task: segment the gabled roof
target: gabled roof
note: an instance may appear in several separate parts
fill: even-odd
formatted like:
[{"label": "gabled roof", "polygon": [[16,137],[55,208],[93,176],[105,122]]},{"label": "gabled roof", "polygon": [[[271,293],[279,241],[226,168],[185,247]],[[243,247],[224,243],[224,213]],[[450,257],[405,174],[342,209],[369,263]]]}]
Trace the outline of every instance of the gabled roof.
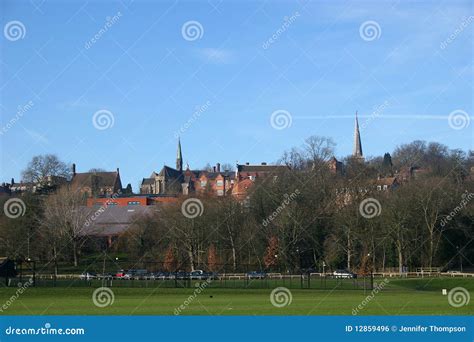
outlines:
[{"label": "gabled roof", "polygon": [[142,185],[150,185],[154,184],[155,181],[154,178],[143,178],[142,183]]},{"label": "gabled roof", "polygon": [[114,187],[116,183],[117,177],[119,177],[119,172],[115,171],[116,172],[94,172],[76,173],[73,177],[71,181],[71,186],[77,189],[86,186],[91,187]]},{"label": "gabled roof", "polygon": [[182,171],[179,171],[175,169],[165,165],[162,169],[159,174],[159,176],[170,178],[178,178],[182,176]]}]

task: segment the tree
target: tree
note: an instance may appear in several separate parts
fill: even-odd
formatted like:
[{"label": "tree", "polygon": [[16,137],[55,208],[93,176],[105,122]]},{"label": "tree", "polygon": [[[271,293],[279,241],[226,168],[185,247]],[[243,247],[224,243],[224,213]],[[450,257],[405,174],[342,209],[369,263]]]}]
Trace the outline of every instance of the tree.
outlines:
[{"label": "tree", "polygon": [[416,140],[411,143],[407,144],[403,144],[397,147],[396,148],[393,154],[393,159],[394,163],[397,168],[406,167],[419,166],[424,159],[426,151],[426,142],[424,141]]},{"label": "tree", "polygon": [[446,179],[434,178],[424,179],[413,183],[413,186],[417,188],[416,194],[414,197],[414,204],[419,211],[421,219],[420,226],[426,228],[427,238],[427,246],[428,266],[430,269],[433,265],[433,260],[438,250],[439,245],[444,228],[440,223],[443,214],[449,207],[446,202],[451,199],[450,189],[450,185]]},{"label": "tree", "polygon": [[102,168],[92,168],[87,172],[91,173],[95,173],[106,172],[106,170]]},{"label": "tree", "polygon": [[44,216],[41,222],[42,229],[44,238],[49,241],[51,246],[54,260],[56,262],[60,252],[68,252],[68,246],[72,245],[72,256],[75,267],[78,263],[78,253],[81,246],[80,237],[86,223],[88,213],[82,207],[84,204],[83,196],[78,192],[71,191],[64,188],[48,196],[43,203],[43,210]]},{"label": "tree", "polygon": [[27,167],[22,173],[23,181],[27,182],[38,183],[43,184],[48,176],[52,176],[63,177],[69,179],[71,175],[71,169],[55,155],[47,154],[43,155],[34,156],[27,166]]},{"label": "tree", "polygon": [[390,153],[385,153],[383,158],[382,167],[382,171],[385,175],[393,173],[392,172],[392,166],[393,168],[392,159]]},{"label": "tree", "polygon": [[174,253],[174,249],[172,245],[169,245],[165,255],[165,257],[163,265],[164,269],[169,272],[172,272],[176,270],[176,261]]},{"label": "tree", "polygon": [[264,258],[264,262],[266,269],[269,269],[276,266],[278,262],[278,239],[274,236],[273,236],[269,238],[268,245]]},{"label": "tree", "polygon": [[208,266],[209,271],[213,272],[217,270],[217,254],[216,249],[214,244],[211,244],[208,250],[207,264]]},{"label": "tree", "polygon": [[229,163],[223,163],[221,166],[221,171],[234,171],[235,169],[235,165],[233,165]]}]

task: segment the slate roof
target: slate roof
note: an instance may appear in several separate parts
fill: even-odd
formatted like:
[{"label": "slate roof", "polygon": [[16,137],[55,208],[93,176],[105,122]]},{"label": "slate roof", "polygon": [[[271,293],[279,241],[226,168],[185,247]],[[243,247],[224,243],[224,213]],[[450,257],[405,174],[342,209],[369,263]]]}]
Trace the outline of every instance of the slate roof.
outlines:
[{"label": "slate roof", "polygon": [[207,178],[211,180],[215,179],[218,175],[221,175],[226,178],[233,179],[235,178],[235,173],[231,171],[221,172],[216,172],[202,171],[202,174],[205,174]]},{"label": "slate roof", "polygon": [[154,178],[143,178],[142,183],[142,185],[151,185],[155,183],[155,182]]},{"label": "slate roof", "polygon": [[[97,236],[119,235],[127,231],[133,224],[138,216],[148,215],[159,210],[159,206],[154,205],[152,206],[131,206],[86,207],[81,207],[81,209],[87,218],[80,235]],[[104,211],[100,211],[102,207]]]},{"label": "slate roof", "polygon": [[74,188],[80,188],[86,186],[92,187],[96,186],[101,187],[114,187],[116,180],[119,175],[115,170],[114,172],[94,172],[76,173],[73,177],[71,181],[71,186]]},{"label": "slate roof", "polygon": [[238,164],[237,167],[238,172],[274,172],[279,170],[283,170],[287,168],[287,166],[283,165],[254,165]]},{"label": "slate roof", "polygon": [[162,176],[170,178],[177,178],[181,177],[183,172],[170,167],[165,165],[162,169],[159,174],[159,176]]}]

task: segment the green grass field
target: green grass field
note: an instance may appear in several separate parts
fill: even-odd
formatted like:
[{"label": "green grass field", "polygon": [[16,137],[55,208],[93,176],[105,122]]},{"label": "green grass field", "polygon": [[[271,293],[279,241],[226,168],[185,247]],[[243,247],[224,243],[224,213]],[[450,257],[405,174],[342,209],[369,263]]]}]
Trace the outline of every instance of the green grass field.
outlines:
[{"label": "green grass field", "polygon": [[[95,287],[38,287],[29,288],[2,311],[0,315],[152,315],[173,315],[176,308],[180,307],[196,289],[190,288],[136,288],[112,287],[116,299],[112,305],[102,308],[93,305],[92,296]],[[205,289],[181,311],[181,315],[352,315],[352,312],[372,291],[354,290],[326,289],[327,290],[291,288],[292,298],[291,304],[281,308],[274,307],[269,300],[272,288],[264,289],[226,289],[209,287]],[[474,297],[474,279],[452,279],[394,279],[359,311],[358,315],[474,315],[474,298],[466,305],[459,308],[452,307],[448,302],[448,297],[442,295],[441,288],[465,287]],[[16,294],[17,288],[0,288],[0,307]]]}]

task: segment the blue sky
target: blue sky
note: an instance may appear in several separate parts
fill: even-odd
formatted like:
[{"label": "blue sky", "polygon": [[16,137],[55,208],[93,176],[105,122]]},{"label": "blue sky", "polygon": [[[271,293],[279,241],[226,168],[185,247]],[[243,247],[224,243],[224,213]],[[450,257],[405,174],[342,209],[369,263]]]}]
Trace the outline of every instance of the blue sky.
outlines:
[{"label": "blue sky", "polygon": [[[94,168],[114,169],[120,167],[123,183],[131,183],[135,190],[141,179],[166,164],[173,165],[176,154],[176,133],[180,133],[185,161],[194,169],[215,162],[275,162],[285,149],[299,145],[310,135],[330,136],[337,142],[336,156],[341,157],[351,153],[355,110],[361,117],[363,146],[366,157],[393,151],[397,145],[418,139],[439,141],[453,148],[474,149],[473,95],[473,42],[474,14],[472,1],[427,1],[414,3],[402,1],[224,1],[83,1],[3,0],[0,5],[2,35],[0,40],[1,180],[19,179],[21,171],[35,154],[54,153],[68,163],[76,162],[79,172]],[[275,129],[270,116],[276,111],[291,119],[291,124]],[[100,126],[92,117],[98,112],[113,119],[113,125]],[[453,111],[461,112],[462,126],[454,128],[448,118]],[[16,22],[21,37],[8,30]]]}]

